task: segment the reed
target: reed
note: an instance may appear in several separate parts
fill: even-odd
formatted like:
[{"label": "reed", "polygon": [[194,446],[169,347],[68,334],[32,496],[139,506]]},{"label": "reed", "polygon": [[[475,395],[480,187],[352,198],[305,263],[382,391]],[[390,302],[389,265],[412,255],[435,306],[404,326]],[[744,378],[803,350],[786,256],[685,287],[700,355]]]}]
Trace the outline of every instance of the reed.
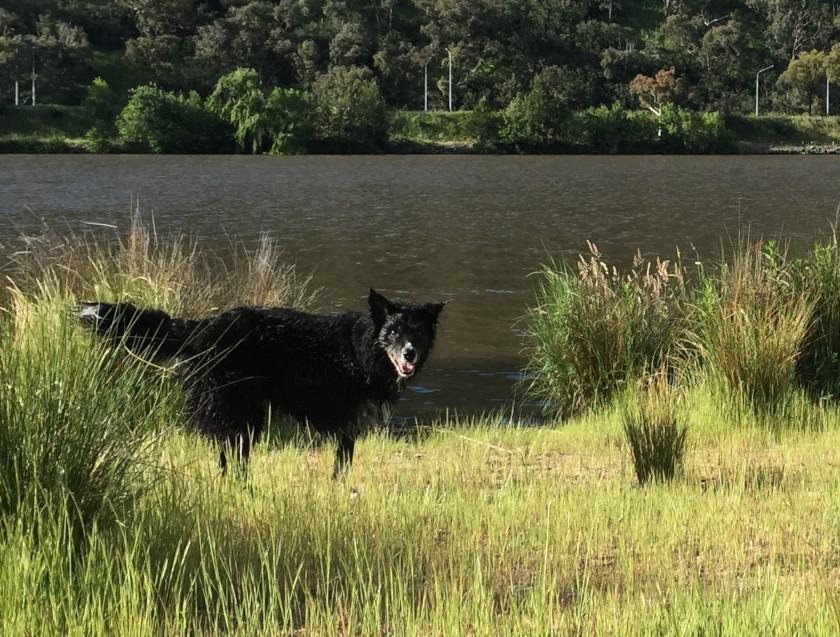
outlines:
[{"label": "reed", "polygon": [[565,417],[607,404],[616,394],[649,372],[668,366],[683,329],[685,284],[681,267],[658,259],[654,262],[647,261],[637,252],[629,274],[622,274],[606,264],[596,246],[589,244],[589,258],[579,258],[576,274],[552,264],[542,269],[537,287],[537,305],[529,311],[526,329],[528,340],[526,379],[526,392],[540,399],[548,410]]},{"label": "reed", "polygon": [[814,312],[805,337],[801,353],[797,361],[796,374],[812,396],[819,400],[833,400],[840,396],[840,248],[838,248],[837,227],[833,226],[828,239],[814,246],[808,258],[797,260],[792,263],[798,288],[811,290],[814,297]]},{"label": "reed", "polygon": [[0,472],[0,515],[15,516],[43,508],[73,511],[77,530],[88,528],[96,521],[119,518],[155,478],[153,469],[159,433],[176,409],[177,399],[165,380],[148,374],[148,364],[136,359],[115,359],[106,348],[92,344],[80,334],[56,289],[48,284],[32,296],[13,289],[12,304],[0,327]]},{"label": "reed", "polygon": [[687,443],[687,429],[681,407],[682,396],[680,391],[669,383],[667,372],[663,371],[649,378],[629,394],[620,408],[622,426],[629,448],[636,476],[641,485],[654,481],[672,482],[684,459]]},{"label": "reed", "polygon": [[36,289],[44,280],[54,280],[57,286],[78,300],[129,301],[139,306],[153,306],[181,316],[197,316],[225,310],[238,305],[287,306],[304,309],[313,303],[318,291],[311,288],[311,276],[299,274],[273,237],[264,234],[253,248],[232,240],[228,250],[221,252],[202,248],[195,239],[183,233],[160,235],[152,222],[144,222],[139,213],[132,215],[128,229],[122,233],[117,228],[79,234],[57,234],[46,229],[41,235],[24,237],[21,246],[13,252],[5,268],[20,290]]},{"label": "reed", "polygon": [[811,289],[795,285],[788,260],[775,242],[755,242],[737,251],[731,262],[721,265],[714,275],[703,280],[695,311],[690,346],[699,354],[699,369],[720,401],[740,417],[746,415],[775,426],[790,420],[797,404],[800,387],[796,377],[796,367],[814,314],[815,298]]}]

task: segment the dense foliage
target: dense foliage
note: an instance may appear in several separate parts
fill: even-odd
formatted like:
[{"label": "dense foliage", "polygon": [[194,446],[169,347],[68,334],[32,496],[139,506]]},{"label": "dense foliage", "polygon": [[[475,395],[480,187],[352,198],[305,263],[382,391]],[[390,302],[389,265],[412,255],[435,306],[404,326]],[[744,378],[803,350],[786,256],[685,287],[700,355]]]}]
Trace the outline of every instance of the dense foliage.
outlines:
[{"label": "dense foliage", "polygon": [[840,41],[836,6],[819,0],[603,0],[596,2],[574,0],[377,0],[372,2],[313,0],[0,0],[0,96],[8,104],[19,81],[22,99],[29,99],[31,68],[35,67],[39,102],[80,104],[91,81],[99,74],[127,100],[127,89],[153,81],[165,91],[211,93],[219,78],[241,67],[254,69],[262,86],[306,91],[341,70],[366,69],[390,109],[421,109],[426,85],[431,108],[448,108],[451,60],[453,108],[473,109],[483,97],[497,111],[534,91],[561,95],[573,111],[621,102],[628,106],[639,103],[629,87],[639,75],[650,78],[673,68],[682,89],[669,98],[694,111],[749,112],[753,106],[756,72],[772,65],[758,80],[762,102],[791,113],[824,110],[825,84],[840,75],[840,53],[832,47]]}]

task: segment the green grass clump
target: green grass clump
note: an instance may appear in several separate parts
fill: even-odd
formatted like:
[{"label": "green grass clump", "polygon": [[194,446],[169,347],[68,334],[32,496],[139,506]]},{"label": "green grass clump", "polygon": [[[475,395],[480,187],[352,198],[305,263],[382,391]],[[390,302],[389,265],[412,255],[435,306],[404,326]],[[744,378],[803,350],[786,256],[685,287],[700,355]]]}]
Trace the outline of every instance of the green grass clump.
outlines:
[{"label": "green grass clump", "polygon": [[607,403],[621,390],[637,379],[668,364],[683,328],[685,283],[679,266],[673,266],[667,261],[648,262],[637,253],[630,274],[623,275],[605,263],[596,247],[590,243],[590,256],[579,260],[576,274],[552,265],[543,269],[537,291],[537,304],[528,314],[529,359],[526,371],[529,393],[543,402],[549,411],[567,417]]},{"label": "green grass clump", "polygon": [[119,518],[156,477],[153,468],[158,436],[176,411],[177,397],[163,377],[149,374],[149,365],[134,358],[116,360],[108,350],[84,338],[65,304],[56,302],[55,292],[45,288],[33,296],[14,290],[12,306],[0,325],[0,509],[0,518],[20,516],[25,520],[27,512],[47,509],[66,513],[77,530],[107,519]]},{"label": "green grass clump", "polygon": [[527,315],[527,395],[544,403],[548,412],[564,418],[610,405],[623,389],[661,369],[686,392],[699,385],[711,392],[721,409],[737,416],[736,420],[780,427],[808,428],[824,426],[805,403],[808,398],[831,402],[840,389],[840,258],[835,236],[830,242],[817,244],[804,258],[789,258],[777,241],[743,241],[729,259],[708,266],[698,263],[696,275],[664,262],[644,263],[638,255],[628,275],[606,265],[594,246],[588,259],[580,258],[577,273],[550,264],[543,269],[537,290],[537,304]]},{"label": "green grass clump", "polygon": [[796,285],[791,268],[775,243],[756,243],[740,250],[730,264],[723,264],[716,273],[703,277],[690,345],[699,355],[701,373],[709,379],[710,386],[721,401],[739,413],[775,419],[791,407],[801,389],[796,377],[796,368],[814,312],[814,295],[810,288]]},{"label": "green grass clump", "polygon": [[687,428],[681,413],[679,391],[668,384],[667,375],[659,374],[644,383],[642,388],[633,392],[621,408],[621,423],[629,447],[636,476],[641,485],[654,481],[672,482],[686,454]]},{"label": "green grass clump", "polygon": [[125,301],[157,307],[182,315],[204,315],[240,304],[301,306],[312,299],[292,266],[284,262],[274,242],[265,236],[253,251],[235,250],[225,259],[203,251],[181,234],[165,241],[135,217],[126,235],[44,236],[25,238],[21,247],[9,254],[3,271],[7,278],[0,327],[0,516],[13,519],[24,511],[46,509],[65,512],[77,530],[122,517],[130,503],[157,478],[157,435],[179,423],[180,390],[171,372],[152,361],[109,347],[82,329],[75,317],[80,301]]},{"label": "green grass clump", "polygon": [[828,240],[814,246],[809,258],[797,260],[793,264],[800,287],[810,287],[814,293],[814,310],[797,364],[796,373],[812,396],[820,400],[832,400],[840,396],[840,253],[835,227]]}]

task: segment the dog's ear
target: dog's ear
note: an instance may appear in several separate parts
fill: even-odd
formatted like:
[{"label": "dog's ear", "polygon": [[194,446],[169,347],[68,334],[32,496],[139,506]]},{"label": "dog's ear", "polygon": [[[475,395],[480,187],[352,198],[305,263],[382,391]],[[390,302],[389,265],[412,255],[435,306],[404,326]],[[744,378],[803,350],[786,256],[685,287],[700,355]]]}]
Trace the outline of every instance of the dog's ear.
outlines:
[{"label": "dog's ear", "polygon": [[440,313],[447,303],[443,302],[441,303],[426,303],[421,306],[421,310],[429,314],[432,318],[435,323],[438,321],[439,315]]},{"label": "dog's ear", "polygon": [[371,288],[369,292],[368,303],[371,315],[376,323],[382,323],[388,315],[394,313],[396,309],[395,305],[385,297],[380,294]]}]

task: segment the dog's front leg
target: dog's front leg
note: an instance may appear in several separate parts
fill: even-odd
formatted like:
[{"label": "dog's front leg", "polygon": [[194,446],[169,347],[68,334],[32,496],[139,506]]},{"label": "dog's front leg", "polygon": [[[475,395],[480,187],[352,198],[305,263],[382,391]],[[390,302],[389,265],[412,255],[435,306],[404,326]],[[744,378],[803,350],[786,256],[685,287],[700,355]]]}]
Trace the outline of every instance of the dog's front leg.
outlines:
[{"label": "dog's front leg", "polygon": [[337,442],[337,446],[335,462],[334,466],[333,479],[343,481],[347,474],[353,459],[354,454],[355,438],[346,434],[339,434]]}]

